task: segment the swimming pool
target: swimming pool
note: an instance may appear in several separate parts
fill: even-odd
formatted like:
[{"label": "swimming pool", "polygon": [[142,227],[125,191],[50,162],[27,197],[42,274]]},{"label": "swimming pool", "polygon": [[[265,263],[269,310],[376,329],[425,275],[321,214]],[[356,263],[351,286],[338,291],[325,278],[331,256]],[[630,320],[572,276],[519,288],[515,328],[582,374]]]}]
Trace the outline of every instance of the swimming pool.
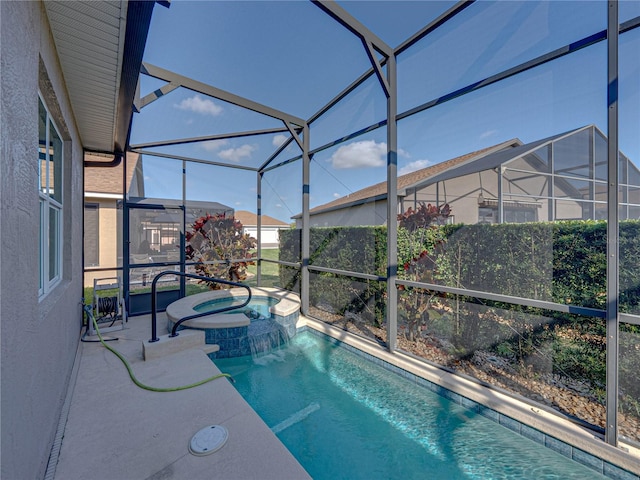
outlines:
[{"label": "swimming pool", "polygon": [[215,360],[221,370],[230,373],[236,381],[234,385],[314,479],[543,479],[594,479],[606,477],[441,396],[388,371],[357,355],[309,332],[302,332],[292,339],[287,347],[257,358],[244,357]]}]

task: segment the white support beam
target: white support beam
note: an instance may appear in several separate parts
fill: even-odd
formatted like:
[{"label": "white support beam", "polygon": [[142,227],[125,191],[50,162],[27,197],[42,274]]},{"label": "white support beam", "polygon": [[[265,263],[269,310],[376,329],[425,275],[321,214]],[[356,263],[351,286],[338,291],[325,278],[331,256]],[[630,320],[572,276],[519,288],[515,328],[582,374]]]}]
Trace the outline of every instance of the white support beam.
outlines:
[{"label": "white support beam", "polygon": [[283,128],[274,128],[270,129],[266,129],[220,134],[209,135],[196,137],[150,142],[131,145],[130,148],[134,149],[169,146],[183,144],[196,143],[200,142],[253,136],[263,135],[286,132],[290,130]]},{"label": "white support beam", "polygon": [[394,50],[381,39],[341,7],[333,0],[312,0],[312,2],[364,41],[368,41],[387,58],[394,54]]},{"label": "white support beam", "polygon": [[172,83],[177,84],[190,90],[210,96],[273,118],[302,127],[306,125],[306,121],[300,118],[231,93],[204,83],[192,79],[168,70],[143,62],[141,69],[141,73]]},{"label": "white support beam", "polygon": [[[381,68],[381,64],[386,63],[390,57],[394,56],[394,50],[382,40],[335,2],[335,0],[312,0],[312,2],[354,34],[360,38],[363,43],[365,50],[383,90],[386,98],[390,98],[390,86]],[[381,62],[377,57],[376,51],[380,52],[384,57]]]},{"label": "white support beam", "polygon": [[286,126],[289,131],[301,150],[304,150],[303,140],[299,137],[298,133],[294,130],[289,123],[285,123]]},{"label": "white support beam", "polygon": [[171,82],[166,84],[162,87],[148,94],[144,97],[135,103],[136,110],[139,112],[146,106],[165,95],[178,88],[181,86]]},{"label": "white support beam", "polygon": [[[386,78],[382,69],[380,63],[376,57],[376,52],[371,42],[363,38],[363,43],[366,49],[368,56],[376,74],[386,97],[389,98],[390,94],[390,88]],[[384,58],[385,62],[387,61],[387,58]]]}]

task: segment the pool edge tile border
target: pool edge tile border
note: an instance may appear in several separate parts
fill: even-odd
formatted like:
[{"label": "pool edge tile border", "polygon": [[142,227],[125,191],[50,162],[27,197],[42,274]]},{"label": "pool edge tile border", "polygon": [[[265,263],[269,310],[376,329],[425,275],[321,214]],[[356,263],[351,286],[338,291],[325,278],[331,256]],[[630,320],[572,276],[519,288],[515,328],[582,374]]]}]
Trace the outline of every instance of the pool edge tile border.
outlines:
[{"label": "pool edge tile border", "polygon": [[551,449],[609,478],[617,480],[640,480],[640,459],[606,443],[597,435],[549,412],[537,409],[514,398],[428,364],[401,352],[390,353],[371,340],[353,334],[325,323],[301,315],[301,321],[298,325],[298,333],[308,331],[327,340],[393,372],[458,404],[475,411],[517,433]]}]

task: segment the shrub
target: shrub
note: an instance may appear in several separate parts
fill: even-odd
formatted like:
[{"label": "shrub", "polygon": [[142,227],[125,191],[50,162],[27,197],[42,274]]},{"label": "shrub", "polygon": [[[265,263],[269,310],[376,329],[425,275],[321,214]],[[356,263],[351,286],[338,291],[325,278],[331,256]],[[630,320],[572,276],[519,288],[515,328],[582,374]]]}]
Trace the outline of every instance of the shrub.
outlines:
[{"label": "shrub", "polygon": [[[242,259],[253,258],[256,254],[251,252],[256,246],[256,239],[242,232],[242,224],[232,216],[228,217],[223,214],[213,215],[207,214],[195,220],[190,231],[186,232],[186,258],[197,263],[195,267],[196,273],[203,276],[218,278],[234,281],[241,281],[247,278],[246,269],[248,265],[254,265],[253,261],[232,262],[233,259]],[[208,284],[211,289],[218,289],[227,287],[219,283],[201,281]]]},{"label": "shrub", "polygon": [[[606,221],[567,221],[548,223],[481,225],[432,225],[422,228],[407,214],[398,229],[398,277],[461,288],[601,309],[606,307]],[[386,268],[386,226],[376,227],[332,227],[311,229],[311,253],[310,264],[346,270],[384,275]],[[620,311],[640,313],[640,283],[636,274],[640,269],[640,221],[620,222]],[[457,337],[471,339],[478,330],[477,315],[464,315],[464,306],[480,303],[486,306],[514,311],[526,311],[516,305],[458,296],[455,303],[450,301]],[[333,280],[326,280],[314,286],[313,298],[326,298],[337,311],[350,310],[351,294]],[[546,312],[555,325],[578,324],[581,331],[603,336],[602,322],[569,315]],[[282,231],[280,259],[290,261],[300,261],[300,230]],[[376,299],[377,322],[383,323],[384,301],[386,286],[384,282],[370,282],[368,297]],[[536,309],[526,309],[529,314],[521,317],[522,332],[534,332],[540,326],[524,324],[536,315]],[[414,294],[424,296],[420,301],[426,306],[438,300],[428,292],[417,289]],[[299,281],[289,268],[280,270],[281,282],[285,273],[290,283]],[[413,217],[433,215],[426,208],[419,213],[413,212]],[[333,276],[320,271],[317,276]],[[424,323],[427,319],[420,317],[419,322]],[[469,319],[465,328],[464,317]]]}]

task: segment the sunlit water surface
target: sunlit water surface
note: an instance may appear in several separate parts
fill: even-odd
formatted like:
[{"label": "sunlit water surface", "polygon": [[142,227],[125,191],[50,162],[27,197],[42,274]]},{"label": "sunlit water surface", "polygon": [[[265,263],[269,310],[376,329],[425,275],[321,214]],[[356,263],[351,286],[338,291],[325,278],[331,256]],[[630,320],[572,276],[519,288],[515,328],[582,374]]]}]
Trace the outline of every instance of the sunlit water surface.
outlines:
[{"label": "sunlit water surface", "polygon": [[271,428],[314,479],[546,479],[596,479],[605,477],[482,416],[384,369],[349,351],[307,332],[303,332],[292,339],[288,346],[255,359],[248,356],[214,361],[222,371],[230,373],[236,381],[235,387]]}]

